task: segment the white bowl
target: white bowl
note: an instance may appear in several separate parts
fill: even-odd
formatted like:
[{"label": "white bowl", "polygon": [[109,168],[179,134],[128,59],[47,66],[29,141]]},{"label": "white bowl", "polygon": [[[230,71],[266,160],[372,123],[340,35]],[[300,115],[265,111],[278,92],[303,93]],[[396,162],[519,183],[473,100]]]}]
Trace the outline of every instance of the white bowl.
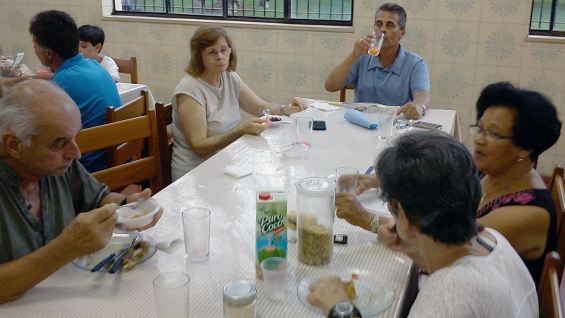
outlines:
[{"label": "white bowl", "polygon": [[147,225],[151,223],[153,216],[161,209],[160,205],[155,199],[151,198],[137,204],[138,205],[119,207],[116,211],[118,214],[118,223],[120,223],[131,229],[139,228]]}]

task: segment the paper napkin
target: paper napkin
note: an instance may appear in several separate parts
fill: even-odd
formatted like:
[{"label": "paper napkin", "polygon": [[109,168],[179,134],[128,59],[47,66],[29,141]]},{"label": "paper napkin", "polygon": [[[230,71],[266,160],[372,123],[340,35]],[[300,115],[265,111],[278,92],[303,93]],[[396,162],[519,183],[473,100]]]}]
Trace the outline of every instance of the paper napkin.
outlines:
[{"label": "paper napkin", "polygon": [[162,250],[169,248],[172,242],[178,240],[182,239],[182,231],[178,232],[172,231],[170,229],[166,228],[154,228],[154,229],[151,234],[151,235],[155,240],[157,243],[157,247]]},{"label": "paper napkin", "polygon": [[226,165],[223,172],[228,175],[234,178],[239,178],[243,177],[252,173],[252,170],[248,168],[236,165]]},{"label": "paper napkin", "polygon": [[318,109],[326,111],[331,111],[339,109],[339,107],[333,106],[325,102],[315,102],[310,104],[310,106],[311,106]]}]

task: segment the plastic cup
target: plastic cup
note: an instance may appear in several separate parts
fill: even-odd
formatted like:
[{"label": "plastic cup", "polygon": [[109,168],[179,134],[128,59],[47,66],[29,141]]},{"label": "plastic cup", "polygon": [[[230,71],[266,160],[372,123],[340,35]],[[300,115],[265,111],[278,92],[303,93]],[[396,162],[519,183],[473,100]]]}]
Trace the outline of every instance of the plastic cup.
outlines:
[{"label": "plastic cup", "polygon": [[202,261],[208,259],[209,253],[210,229],[210,212],[207,208],[196,207],[190,208],[182,212],[183,231],[184,233],[185,251],[189,259],[196,261]]},{"label": "plastic cup", "polygon": [[339,192],[350,193],[355,194],[357,186],[357,183],[359,172],[357,168],[345,166],[336,168],[336,191]]},{"label": "plastic cup", "polygon": [[308,149],[311,145],[312,130],[313,122],[313,118],[307,117],[296,117],[296,126],[297,138],[296,142],[297,142],[308,147]]},{"label": "plastic cup", "polygon": [[158,275],[153,279],[153,289],[155,299],[157,318],[164,318],[189,317],[189,283],[190,279],[189,275],[183,272],[175,271],[165,272]]},{"label": "plastic cup", "polygon": [[393,123],[396,111],[397,110],[391,109],[381,109],[378,113],[378,139],[387,139],[393,136]]},{"label": "plastic cup", "polygon": [[265,292],[268,297],[273,300],[279,300],[284,298],[286,291],[287,287],[287,283],[289,279],[289,269],[290,267],[287,259],[279,257],[273,257],[265,259],[261,263],[261,267],[263,271],[264,284]]},{"label": "plastic cup", "polygon": [[50,67],[44,65],[40,63],[37,63],[36,66],[36,74],[47,74],[51,73]]}]

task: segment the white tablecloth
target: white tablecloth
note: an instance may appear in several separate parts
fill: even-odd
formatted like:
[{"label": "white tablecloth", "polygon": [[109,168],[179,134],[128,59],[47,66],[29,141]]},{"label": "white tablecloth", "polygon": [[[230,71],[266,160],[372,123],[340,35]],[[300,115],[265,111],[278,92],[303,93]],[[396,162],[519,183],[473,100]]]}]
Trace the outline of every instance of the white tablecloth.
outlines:
[{"label": "white tablecloth", "polygon": [[[344,108],[329,113],[310,108],[299,115],[327,121],[327,131],[313,131],[311,150],[306,158],[288,158],[275,151],[288,141],[293,125],[284,123],[274,124],[259,136],[245,135],[155,196],[166,211],[155,228],[145,231],[150,235],[159,231],[182,232],[180,212],[185,208],[192,206],[203,206],[211,209],[211,250],[209,260],[195,264],[186,259],[182,240],[174,242],[169,249],[159,250],[152,258],[128,271],[112,275],[105,273],[91,273],[72,264],[68,264],[17,300],[0,306],[0,317],[152,317],[156,315],[152,289],[152,280],[160,272],[175,270],[186,271],[190,276],[190,317],[222,317],[222,287],[230,281],[243,279],[257,282],[259,317],[322,317],[304,306],[296,296],[296,285],[307,275],[325,275],[331,272],[357,271],[396,293],[394,304],[376,317],[396,317],[408,285],[409,273],[412,261],[403,254],[390,251],[377,242],[375,235],[340,220],[335,221],[335,233],[348,234],[349,242],[345,245],[335,245],[332,263],[324,266],[308,266],[297,261],[297,244],[289,243],[289,258],[296,278],[283,301],[273,302],[266,298],[261,280],[255,279],[255,194],[257,190],[282,189],[286,191],[289,211],[296,207],[296,193],[294,183],[303,177],[332,175],[336,167],[347,165],[355,167],[364,172],[387,142],[377,139],[377,130],[370,130],[351,124],[343,119]],[[442,124],[445,130],[454,134],[457,128],[455,111],[430,109],[425,121]],[[237,180],[222,173],[224,165],[241,165],[254,170],[250,175]],[[374,190],[360,196],[361,203],[373,209],[386,212],[386,206],[377,199]]]},{"label": "white tablecloth", "polygon": [[153,96],[147,85],[143,84],[121,83],[116,83],[121,100],[123,104],[127,103],[131,101],[140,96],[142,90],[148,90],[148,97],[149,109],[154,109],[155,105],[155,101]]}]

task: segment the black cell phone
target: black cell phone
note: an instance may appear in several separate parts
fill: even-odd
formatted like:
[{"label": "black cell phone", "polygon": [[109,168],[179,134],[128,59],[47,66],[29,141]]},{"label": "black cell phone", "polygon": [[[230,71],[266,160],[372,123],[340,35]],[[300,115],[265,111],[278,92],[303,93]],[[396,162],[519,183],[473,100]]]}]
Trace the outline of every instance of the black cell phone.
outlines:
[{"label": "black cell phone", "polygon": [[312,125],[312,129],[315,130],[326,130],[326,125],[325,121],[321,120],[314,120]]}]

